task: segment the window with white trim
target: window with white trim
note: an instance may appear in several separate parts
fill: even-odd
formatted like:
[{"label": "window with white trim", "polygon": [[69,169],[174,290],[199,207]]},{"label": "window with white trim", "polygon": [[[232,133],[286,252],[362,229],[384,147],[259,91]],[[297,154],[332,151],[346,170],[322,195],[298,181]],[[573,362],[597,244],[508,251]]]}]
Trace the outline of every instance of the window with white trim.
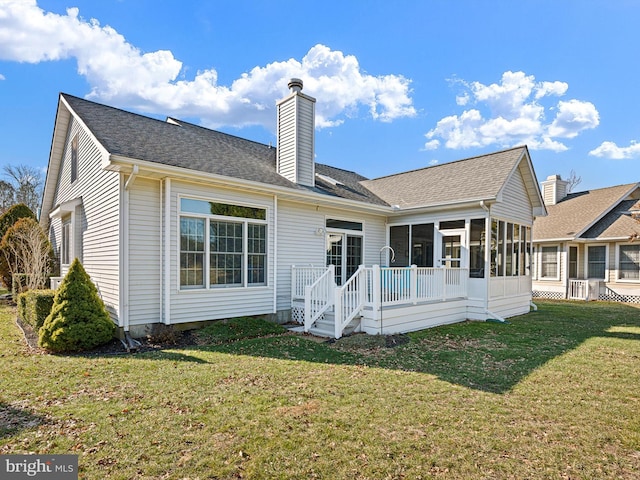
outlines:
[{"label": "window with white trim", "polygon": [[77,133],[73,138],[71,144],[71,152],[70,179],[71,183],[75,182],[78,176],[78,149],[79,137]]},{"label": "window with white trim", "polygon": [[182,198],[180,202],[181,213],[180,220],[180,286],[184,289],[253,286],[266,285],[267,258],[267,230],[266,209],[186,198]]},{"label": "window with white trim", "polygon": [[589,279],[605,279],[606,261],[606,245],[600,245],[598,246],[588,246],[587,251],[587,256],[588,266],[587,270]]},{"label": "window with white trim", "polygon": [[619,245],[618,275],[618,279],[623,280],[640,280],[640,244],[634,244],[632,245]]},{"label": "window with white trim", "polygon": [[540,249],[540,270],[539,275],[541,279],[559,279],[559,261],[558,246],[542,246]]},{"label": "window with white trim", "polygon": [[63,221],[62,225],[61,242],[61,256],[60,260],[62,265],[69,265],[71,262],[72,249],[71,246],[71,221],[70,217]]}]

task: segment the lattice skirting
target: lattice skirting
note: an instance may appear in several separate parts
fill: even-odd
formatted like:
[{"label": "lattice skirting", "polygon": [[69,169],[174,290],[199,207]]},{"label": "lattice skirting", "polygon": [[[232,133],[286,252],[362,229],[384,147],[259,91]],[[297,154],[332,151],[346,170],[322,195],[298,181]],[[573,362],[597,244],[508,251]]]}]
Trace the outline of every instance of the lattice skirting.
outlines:
[{"label": "lattice skirting", "polygon": [[293,306],[291,310],[291,320],[296,323],[303,324],[304,324],[304,308],[302,307],[297,307]]},{"label": "lattice skirting", "polygon": [[[304,325],[304,307],[300,306],[292,306],[291,313],[291,321],[299,324]],[[318,320],[324,320],[324,314],[322,314],[319,318]]]},{"label": "lattice skirting", "polygon": [[545,291],[541,291],[533,290],[532,293],[532,297],[534,298],[549,299],[553,299],[558,300],[565,299],[565,295],[561,292]]},{"label": "lattice skirting", "polygon": [[598,299],[602,301],[618,302],[633,303],[640,303],[640,295],[622,295],[612,291],[608,290],[607,292],[599,295]]}]

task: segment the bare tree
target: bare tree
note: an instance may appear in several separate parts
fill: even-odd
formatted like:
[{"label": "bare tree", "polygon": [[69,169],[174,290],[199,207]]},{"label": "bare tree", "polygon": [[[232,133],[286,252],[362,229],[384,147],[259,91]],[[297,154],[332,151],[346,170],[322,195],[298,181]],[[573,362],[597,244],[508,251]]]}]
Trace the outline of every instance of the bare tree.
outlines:
[{"label": "bare tree", "polygon": [[4,169],[5,174],[11,181],[15,194],[14,203],[23,203],[29,207],[33,212],[38,212],[40,206],[43,182],[43,176],[40,170],[36,168],[24,165],[13,166],[8,164]]},{"label": "bare tree", "polygon": [[569,176],[567,179],[568,184],[567,187],[567,193],[571,193],[577,185],[581,184],[582,179],[580,175],[579,177],[573,168],[570,172]]},{"label": "bare tree", "polygon": [[31,289],[44,288],[51,269],[52,252],[50,242],[37,221],[31,218],[21,218],[6,233],[0,248],[13,278],[20,274],[24,274],[24,287]]},{"label": "bare tree", "polygon": [[0,180],[0,214],[6,212],[10,207],[16,203],[15,198],[15,189],[12,184],[4,180]]}]

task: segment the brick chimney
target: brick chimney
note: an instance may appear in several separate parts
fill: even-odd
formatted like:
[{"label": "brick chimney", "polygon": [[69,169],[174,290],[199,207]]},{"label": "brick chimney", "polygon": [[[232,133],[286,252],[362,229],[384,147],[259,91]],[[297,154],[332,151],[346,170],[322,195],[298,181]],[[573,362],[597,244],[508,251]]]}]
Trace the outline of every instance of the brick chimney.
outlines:
[{"label": "brick chimney", "polygon": [[315,168],[314,157],[315,99],[302,93],[303,81],[293,77],[289,83],[290,94],[277,103],[277,169],[278,173],[292,182],[307,186],[315,186]]},{"label": "brick chimney", "polygon": [[546,181],[541,182],[543,198],[545,205],[555,205],[568,195],[567,188],[569,182],[562,180],[559,174],[547,176]]}]

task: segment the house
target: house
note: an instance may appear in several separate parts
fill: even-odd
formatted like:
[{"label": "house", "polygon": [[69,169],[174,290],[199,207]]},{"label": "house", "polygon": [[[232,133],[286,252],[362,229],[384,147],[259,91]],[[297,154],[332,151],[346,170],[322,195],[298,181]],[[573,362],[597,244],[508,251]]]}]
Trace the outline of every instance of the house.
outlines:
[{"label": "house", "polygon": [[531,304],[530,258],[533,220],[546,211],[526,146],[371,180],[358,174],[314,161],[314,123],[315,99],[302,92],[302,80],[292,79],[289,93],[277,103],[277,148],[197,126],[174,118],[161,121],[67,95],[59,96],[40,222],[50,236],[63,276],[74,258],[78,257],[91,277],[121,333],[134,337],[146,335],[155,323],[185,327],[204,321],[250,315],[267,315],[281,322],[293,319],[309,331],[339,338],[348,328],[371,333],[399,333],[469,319],[503,318],[528,312]]},{"label": "house", "polygon": [[573,193],[567,193],[567,183],[558,175],[551,175],[542,184],[543,197],[548,211],[548,216],[535,219],[534,229],[534,248],[533,297],[545,298],[618,301],[640,303],[640,239],[634,238],[640,235],[640,222],[633,217],[640,213],[640,183],[633,183]]}]

